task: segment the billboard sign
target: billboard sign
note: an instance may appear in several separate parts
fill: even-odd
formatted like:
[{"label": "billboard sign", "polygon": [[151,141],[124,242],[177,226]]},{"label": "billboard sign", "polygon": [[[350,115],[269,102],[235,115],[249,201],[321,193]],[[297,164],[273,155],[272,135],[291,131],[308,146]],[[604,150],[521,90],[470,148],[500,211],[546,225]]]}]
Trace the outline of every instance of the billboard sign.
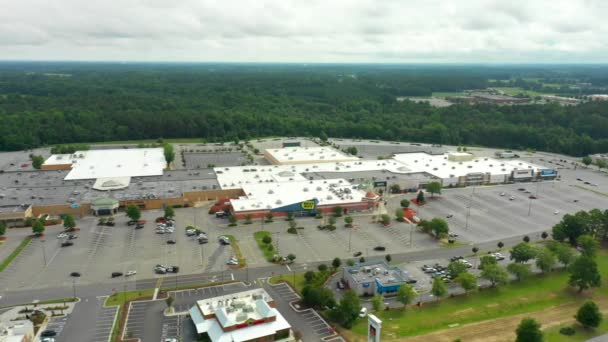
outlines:
[{"label": "billboard sign", "polygon": [[387,187],[387,181],[374,181],[373,186],[374,184],[374,188],[383,187]]},{"label": "billboard sign", "polygon": [[305,201],[301,202],[301,208],[304,210],[314,210],[316,205],[315,201],[309,200],[311,201]]}]

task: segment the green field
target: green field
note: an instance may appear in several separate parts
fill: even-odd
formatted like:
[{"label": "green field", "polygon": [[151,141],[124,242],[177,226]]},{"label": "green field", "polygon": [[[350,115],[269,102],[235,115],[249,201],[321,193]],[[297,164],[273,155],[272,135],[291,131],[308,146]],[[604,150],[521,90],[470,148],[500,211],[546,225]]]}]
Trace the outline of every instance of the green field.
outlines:
[{"label": "green field", "polygon": [[[583,302],[585,298],[566,286],[568,273],[564,271],[557,271],[543,276],[536,276],[521,282],[514,282],[504,286],[492,289],[488,289],[462,297],[443,300],[439,302],[425,305],[421,308],[410,308],[405,311],[397,310],[384,311],[375,313],[383,322],[383,332],[387,338],[397,338],[401,337],[419,335],[447,328],[454,325],[460,325],[535,311],[563,304]],[[598,265],[600,273],[604,275],[608,273],[608,251],[602,251],[598,256]],[[359,320],[351,331],[358,335],[365,335],[367,331],[366,320]],[[608,294],[608,285],[604,282],[603,286],[594,293],[595,298],[601,297],[605,298]]]},{"label": "green field", "polygon": [[0,272],[4,271],[10,264],[27,246],[31,241],[33,239],[30,237],[26,237],[14,251],[0,264]]},{"label": "green field", "polygon": [[[586,329],[581,326],[577,324],[571,325],[561,325],[557,327],[553,327],[544,331],[545,341],[552,342],[581,342],[586,341],[594,337],[605,333],[608,329],[608,320],[605,316],[603,320],[598,329]],[[576,333],[571,336],[566,336],[560,333],[559,332],[560,328],[567,326],[574,326]]]},{"label": "green field", "polygon": [[[274,276],[269,279],[269,284],[276,284],[280,281],[285,281],[292,285],[297,291],[297,292],[301,293],[301,290],[307,285],[315,287],[319,287],[323,285],[331,273],[328,271],[322,273],[320,272],[315,272],[316,277],[311,283],[307,283],[304,277],[304,273],[286,274],[282,275]],[[294,284],[294,277],[295,279],[295,287]]]}]

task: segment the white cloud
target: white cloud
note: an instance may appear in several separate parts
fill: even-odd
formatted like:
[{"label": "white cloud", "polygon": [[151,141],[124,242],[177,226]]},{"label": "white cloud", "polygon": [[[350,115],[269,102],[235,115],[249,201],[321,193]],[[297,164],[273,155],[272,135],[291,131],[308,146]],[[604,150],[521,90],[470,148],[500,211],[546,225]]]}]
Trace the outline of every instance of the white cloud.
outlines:
[{"label": "white cloud", "polygon": [[138,60],[292,62],[596,62],[607,62],[608,50],[607,42],[608,24],[604,19],[608,14],[608,2],[599,0],[514,0],[424,0],[310,0],[306,1],[286,0],[265,1],[225,0],[115,0],[93,1],[71,0],[0,0],[0,59],[119,60]]}]

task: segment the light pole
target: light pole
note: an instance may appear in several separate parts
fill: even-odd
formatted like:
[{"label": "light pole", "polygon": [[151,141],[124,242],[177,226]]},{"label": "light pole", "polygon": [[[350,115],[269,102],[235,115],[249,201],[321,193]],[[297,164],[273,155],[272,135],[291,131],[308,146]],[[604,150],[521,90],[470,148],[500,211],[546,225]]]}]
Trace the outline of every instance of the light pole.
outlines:
[{"label": "light pole", "polygon": [[473,185],[473,189],[471,194],[469,203],[466,217],[465,230],[468,230],[468,225],[470,213],[472,205],[474,193],[475,192],[475,188]]},{"label": "light pole", "polygon": [[44,245],[45,240],[43,238],[41,241],[40,239],[43,256],[44,266],[45,268],[47,265],[47,261],[45,247],[45,243]]},{"label": "light pole", "polygon": [[76,299],[76,288],[75,284],[76,280],[74,279],[72,279],[73,287],[73,298],[75,302]]},{"label": "light pole", "polygon": [[351,252],[351,242],[352,230],[355,228],[350,228],[349,231],[349,236],[348,247],[348,251]]}]

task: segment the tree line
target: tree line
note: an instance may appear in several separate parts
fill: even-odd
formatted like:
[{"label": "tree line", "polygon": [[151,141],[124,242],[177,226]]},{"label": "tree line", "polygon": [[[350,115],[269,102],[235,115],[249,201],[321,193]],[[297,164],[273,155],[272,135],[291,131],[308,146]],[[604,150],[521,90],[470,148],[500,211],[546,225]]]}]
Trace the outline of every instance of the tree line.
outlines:
[{"label": "tree line", "polygon": [[[488,86],[487,78],[507,77],[516,72],[508,68],[493,70],[485,68],[426,68],[355,66],[238,66],[206,65],[163,66],[151,65],[87,65],[71,64],[29,65],[1,64],[0,72],[0,150],[21,150],[50,144],[74,144],[87,142],[168,138],[201,138],[210,142],[270,136],[322,136],[409,141],[461,145],[477,145],[518,149],[530,148],[579,156],[608,151],[608,103],[598,102],[574,106],[561,106],[556,104],[505,106],[482,104],[460,104],[442,108],[433,107],[428,104],[397,100],[397,96],[428,95],[435,91],[457,91]],[[66,73],[64,77],[50,76],[44,73]]]}]

